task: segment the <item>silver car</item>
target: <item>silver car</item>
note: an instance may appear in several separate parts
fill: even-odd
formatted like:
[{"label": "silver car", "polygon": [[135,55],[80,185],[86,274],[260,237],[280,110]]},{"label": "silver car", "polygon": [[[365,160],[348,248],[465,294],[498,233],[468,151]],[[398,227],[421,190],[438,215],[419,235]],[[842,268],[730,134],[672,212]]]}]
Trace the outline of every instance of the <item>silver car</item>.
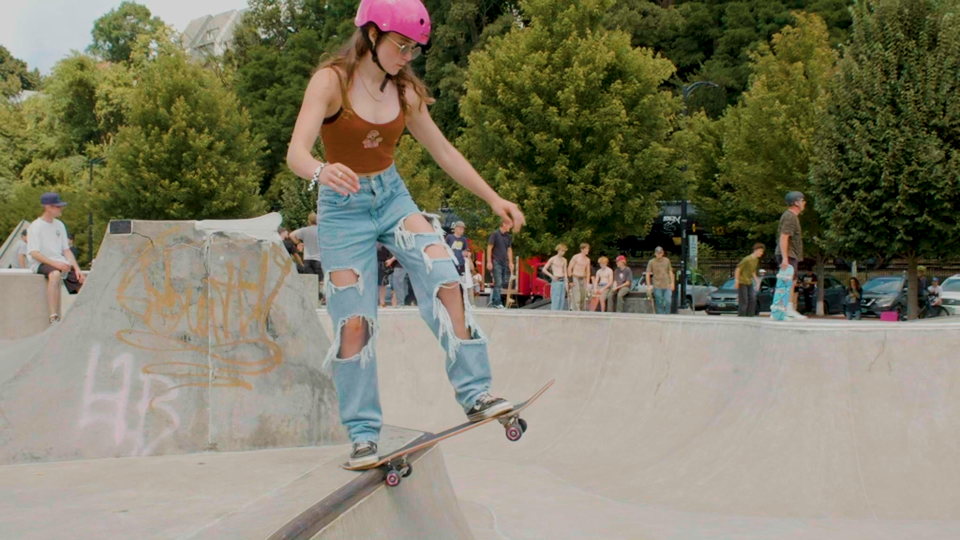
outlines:
[{"label": "silver car", "polygon": [[[696,309],[704,309],[710,297],[710,294],[718,289],[710,284],[703,275],[695,272],[689,272],[687,278],[687,293],[688,303],[692,303]],[[639,277],[634,279],[631,291],[635,292],[646,293],[648,290],[645,273],[640,273]],[[679,271],[675,275],[678,288],[680,284]]]}]

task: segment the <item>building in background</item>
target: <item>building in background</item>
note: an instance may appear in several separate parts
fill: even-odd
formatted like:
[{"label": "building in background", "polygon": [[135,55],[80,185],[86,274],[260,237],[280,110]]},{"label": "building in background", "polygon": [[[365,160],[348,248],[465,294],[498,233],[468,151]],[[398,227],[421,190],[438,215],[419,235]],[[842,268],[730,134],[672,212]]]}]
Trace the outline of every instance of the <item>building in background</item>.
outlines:
[{"label": "building in background", "polygon": [[240,25],[244,10],[232,10],[216,15],[209,15],[192,20],[182,34],[181,39],[184,48],[194,57],[200,59],[222,55],[226,50],[232,47],[235,29]]}]

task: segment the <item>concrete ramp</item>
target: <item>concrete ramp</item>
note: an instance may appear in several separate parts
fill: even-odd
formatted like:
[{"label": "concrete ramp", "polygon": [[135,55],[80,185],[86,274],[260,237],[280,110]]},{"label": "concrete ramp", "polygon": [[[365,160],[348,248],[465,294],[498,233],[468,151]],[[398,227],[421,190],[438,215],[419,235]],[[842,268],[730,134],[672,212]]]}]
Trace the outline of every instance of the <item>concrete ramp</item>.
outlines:
[{"label": "concrete ramp", "polygon": [[[518,443],[509,443],[497,427],[476,430],[442,444],[460,502],[478,538],[791,539],[960,538],[960,361],[960,324],[811,323],[779,324],[761,319],[663,317],[480,311],[477,319],[490,337],[496,393],[523,400],[554,376],[558,383],[528,411],[530,429]],[[380,313],[379,367],[385,422],[435,432],[462,420],[443,370],[444,355],[415,310],[384,311]]]},{"label": "concrete ramp", "polygon": [[320,371],[321,362],[330,344],[320,326],[316,313],[276,232],[281,216],[273,214],[252,220],[180,222],[112,221],[84,288],[64,320],[41,335],[4,344],[0,356],[0,464],[185,453],[213,450],[223,451],[302,446],[345,442],[346,437],[339,425],[335,391],[331,378]]}]

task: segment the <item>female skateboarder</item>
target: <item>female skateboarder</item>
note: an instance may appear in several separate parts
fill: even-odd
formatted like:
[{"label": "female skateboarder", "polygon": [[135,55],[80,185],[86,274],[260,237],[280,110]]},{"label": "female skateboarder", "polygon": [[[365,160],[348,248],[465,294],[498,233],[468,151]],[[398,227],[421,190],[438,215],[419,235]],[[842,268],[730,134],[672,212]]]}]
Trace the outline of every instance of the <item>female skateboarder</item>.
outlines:
[{"label": "female skateboarder", "polygon": [[[341,419],[354,445],[349,464],[356,467],[377,462],[377,443],[382,423],[376,368],[377,309],[378,305],[376,245],[378,241],[394,253],[408,272],[423,317],[447,354],[446,370],[459,402],[470,421],[478,421],[511,409],[512,404],[489,393],[491,378],[486,337],[474,320],[460,283],[455,258],[444,241],[438,218],[419,211],[394,165],[394,148],[406,127],[453,179],[482,199],[517,232],[526,220],[517,205],[498,196],[439,131],[426,108],[432,101],[409,65],[429,38],[432,22],[421,0],[362,0],[354,22],[358,28],[343,50],[320,66],[308,85],[287,155],[287,162],[294,174],[320,184],[318,204],[320,250],[325,272],[326,296],[336,335],[324,365],[331,365],[339,399]],[[323,139],[327,162],[320,162],[310,154],[318,135]]]}]

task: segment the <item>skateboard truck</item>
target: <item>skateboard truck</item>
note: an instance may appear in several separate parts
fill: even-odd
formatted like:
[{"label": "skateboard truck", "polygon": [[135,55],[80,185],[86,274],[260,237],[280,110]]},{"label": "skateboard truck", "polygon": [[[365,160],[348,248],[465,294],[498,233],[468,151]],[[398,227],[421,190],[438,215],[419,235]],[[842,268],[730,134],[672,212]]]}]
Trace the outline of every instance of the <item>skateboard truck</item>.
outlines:
[{"label": "skateboard truck", "polygon": [[407,457],[405,456],[391,463],[387,466],[387,472],[385,478],[385,483],[390,487],[395,487],[399,485],[402,479],[411,475],[413,468],[407,461]]},{"label": "skateboard truck", "polygon": [[508,440],[515,442],[519,440],[527,429],[527,422],[516,414],[507,413],[497,419],[505,429],[505,434]]}]

